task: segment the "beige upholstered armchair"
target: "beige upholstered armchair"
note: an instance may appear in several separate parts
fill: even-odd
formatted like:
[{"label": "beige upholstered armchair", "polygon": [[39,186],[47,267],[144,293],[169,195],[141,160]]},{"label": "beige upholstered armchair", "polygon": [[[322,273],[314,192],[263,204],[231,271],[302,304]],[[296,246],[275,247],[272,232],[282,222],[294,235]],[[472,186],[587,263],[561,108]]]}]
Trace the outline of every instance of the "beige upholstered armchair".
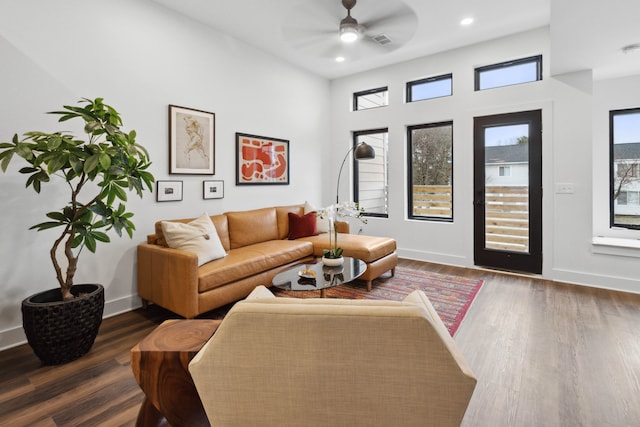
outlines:
[{"label": "beige upholstered armchair", "polygon": [[460,424],[476,384],[476,379],[424,293],[415,290],[403,302],[360,300],[276,298],[267,288],[258,287],[252,294],[232,308],[214,335],[190,363],[189,368],[211,424],[216,427],[237,426],[405,426],[455,426]]}]

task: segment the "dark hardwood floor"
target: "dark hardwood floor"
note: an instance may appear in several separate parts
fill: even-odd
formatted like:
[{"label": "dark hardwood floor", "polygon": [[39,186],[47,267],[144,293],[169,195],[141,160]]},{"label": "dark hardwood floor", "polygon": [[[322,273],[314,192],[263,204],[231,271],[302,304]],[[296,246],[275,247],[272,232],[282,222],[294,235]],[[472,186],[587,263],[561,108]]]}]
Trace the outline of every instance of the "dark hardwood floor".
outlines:
[{"label": "dark hardwood floor", "polygon": [[[469,426],[640,426],[640,295],[617,292],[551,282],[532,277],[513,275],[477,269],[465,269],[402,259],[399,265],[442,273],[482,279],[486,282],[454,338],[479,380],[463,423]],[[130,369],[129,352],[134,345],[164,320],[178,317],[152,305],[147,311],[138,310],[106,319],[91,352],[79,360],[60,366],[43,367],[26,344],[0,353],[0,426],[132,426],[143,398]]]}]

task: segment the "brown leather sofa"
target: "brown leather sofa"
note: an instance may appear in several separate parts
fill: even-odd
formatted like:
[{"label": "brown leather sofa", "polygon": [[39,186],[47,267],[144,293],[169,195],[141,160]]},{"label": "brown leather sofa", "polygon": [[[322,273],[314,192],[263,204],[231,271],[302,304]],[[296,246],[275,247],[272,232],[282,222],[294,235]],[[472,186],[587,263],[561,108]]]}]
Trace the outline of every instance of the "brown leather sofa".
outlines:
[{"label": "brown leather sofa", "polygon": [[[145,307],[149,301],[189,319],[245,297],[258,285],[271,286],[272,278],[278,273],[292,266],[322,255],[322,250],[329,247],[328,233],[289,241],[289,213],[304,214],[304,205],[292,205],[226,213],[210,216],[227,255],[199,266],[196,253],[169,248],[163,234],[161,220],[155,223],[155,233],[147,236],[147,243],[138,245],[137,250],[138,263],[137,274],[138,293]],[[355,235],[340,232],[338,245],[344,248],[344,255],[359,258],[367,263],[367,269],[361,277],[370,289],[372,280],[389,270],[393,273],[397,264],[396,243],[393,238]],[[191,222],[194,218],[169,220],[184,223]],[[348,224],[342,223],[338,231],[348,231]]]}]

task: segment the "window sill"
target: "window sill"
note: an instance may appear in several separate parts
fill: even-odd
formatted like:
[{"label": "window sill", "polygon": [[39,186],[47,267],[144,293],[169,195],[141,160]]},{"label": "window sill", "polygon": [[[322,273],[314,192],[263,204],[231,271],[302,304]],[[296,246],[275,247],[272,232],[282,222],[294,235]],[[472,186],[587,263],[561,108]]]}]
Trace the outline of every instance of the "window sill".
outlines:
[{"label": "window sill", "polygon": [[640,239],[623,238],[619,238],[599,236],[594,236],[592,240],[592,249],[593,253],[618,256],[635,257],[640,258]]}]

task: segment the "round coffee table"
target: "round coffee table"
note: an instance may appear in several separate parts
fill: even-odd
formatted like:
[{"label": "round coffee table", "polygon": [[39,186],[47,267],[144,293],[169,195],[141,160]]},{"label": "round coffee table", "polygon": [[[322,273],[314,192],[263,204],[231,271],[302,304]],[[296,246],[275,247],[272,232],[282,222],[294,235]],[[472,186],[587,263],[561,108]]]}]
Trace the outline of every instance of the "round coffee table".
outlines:
[{"label": "round coffee table", "polygon": [[[325,298],[327,289],[347,283],[356,279],[364,273],[366,269],[366,263],[356,258],[344,257],[344,261],[343,265],[336,267],[331,267],[325,266],[320,258],[310,262],[297,265],[281,272],[272,279],[272,285],[283,290],[300,291],[307,291],[320,290],[320,297]],[[311,277],[303,277],[298,273],[304,270],[310,270],[315,272],[315,278]]]}]

